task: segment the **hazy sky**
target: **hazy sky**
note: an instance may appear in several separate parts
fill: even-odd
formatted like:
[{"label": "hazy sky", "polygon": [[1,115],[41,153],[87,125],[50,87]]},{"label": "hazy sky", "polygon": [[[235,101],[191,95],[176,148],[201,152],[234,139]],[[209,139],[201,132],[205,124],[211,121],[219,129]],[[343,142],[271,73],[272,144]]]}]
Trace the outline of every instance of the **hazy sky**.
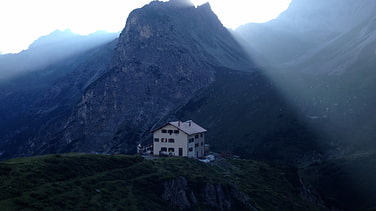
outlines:
[{"label": "hazy sky", "polygon": [[[75,33],[84,34],[92,33],[98,30],[103,30],[111,32],[117,32],[122,30],[125,24],[127,16],[133,9],[141,7],[152,0],[0,0],[0,51],[3,53],[15,53],[27,48],[32,42],[42,35],[46,35],[57,29],[63,30],[70,29]],[[287,8],[291,0],[191,0],[197,5],[210,1],[212,8],[226,27],[235,28],[243,24],[250,22],[264,22],[274,18],[281,12]]]}]

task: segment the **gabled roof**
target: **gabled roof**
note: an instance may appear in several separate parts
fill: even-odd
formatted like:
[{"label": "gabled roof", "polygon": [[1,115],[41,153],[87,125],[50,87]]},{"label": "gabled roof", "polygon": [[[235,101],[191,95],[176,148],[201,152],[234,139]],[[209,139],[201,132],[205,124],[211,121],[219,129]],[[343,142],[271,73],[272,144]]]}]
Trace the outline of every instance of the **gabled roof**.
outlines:
[{"label": "gabled roof", "polygon": [[198,133],[206,132],[208,130],[206,130],[197,124],[192,121],[180,122],[182,121],[176,121],[174,122],[169,122],[170,125],[172,125],[181,130],[189,135],[195,134]]},{"label": "gabled roof", "polygon": [[184,132],[189,135],[200,133],[208,131],[197,124],[190,120],[185,122],[180,121],[170,122],[167,124],[154,130],[153,132],[162,128],[168,125],[171,125]]}]

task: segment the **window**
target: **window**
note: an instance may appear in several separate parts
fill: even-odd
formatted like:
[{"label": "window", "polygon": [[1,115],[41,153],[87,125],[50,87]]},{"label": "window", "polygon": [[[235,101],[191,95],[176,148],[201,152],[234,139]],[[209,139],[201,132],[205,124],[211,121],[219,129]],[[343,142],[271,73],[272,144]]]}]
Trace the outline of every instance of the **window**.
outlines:
[{"label": "window", "polygon": [[190,143],[194,142],[194,138],[191,138],[188,140],[189,142]]},{"label": "window", "polygon": [[166,147],[162,147],[161,150],[162,151],[167,151],[167,148]]},{"label": "window", "polygon": [[195,138],[198,139],[199,137],[199,135],[195,135]]},{"label": "window", "polygon": [[174,152],[174,148],[168,148],[168,152]]},{"label": "window", "polygon": [[171,138],[167,140],[169,141],[167,142],[171,143],[175,143],[175,140]]},{"label": "window", "polygon": [[173,132],[173,130],[168,130],[168,134],[169,132],[170,136]]},{"label": "window", "polygon": [[193,150],[192,146],[191,148],[188,149],[188,151],[192,152]]},{"label": "window", "polygon": [[161,142],[166,143],[167,142],[167,138],[163,138],[162,137]]},{"label": "window", "polygon": [[179,134],[179,130],[174,130],[174,134]]},{"label": "window", "polygon": [[201,146],[205,145],[203,144],[205,143],[201,142]]},{"label": "window", "polygon": [[162,129],[161,133],[167,133],[167,130],[163,129]]},{"label": "window", "polygon": [[204,134],[202,132],[200,135],[201,139],[202,138]]},{"label": "window", "polygon": [[154,138],[154,142],[159,142],[159,138]]},{"label": "window", "polygon": [[199,143],[197,143],[196,142],[195,147],[199,147]]}]

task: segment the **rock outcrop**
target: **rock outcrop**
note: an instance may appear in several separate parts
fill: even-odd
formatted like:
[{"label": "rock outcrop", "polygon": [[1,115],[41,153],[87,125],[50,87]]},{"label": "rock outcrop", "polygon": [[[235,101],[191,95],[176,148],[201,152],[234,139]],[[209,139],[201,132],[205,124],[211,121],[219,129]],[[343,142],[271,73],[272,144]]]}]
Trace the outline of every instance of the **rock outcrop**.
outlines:
[{"label": "rock outcrop", "polygon": [[191,207],[195,204],[197,203],[197,199],[194,193],[187,188],[187,180],[183,177],[178,177],[177,179],[165,182],[163,185],[164,185],[164,191],[162,197],[164,200],[169,201],[169,202],[171,206],[179,208],[181,210],[187,209]]},{"label": "rock outcrop", "polygon": [[242,193],[234,187],[225,187],[219,184],[203,183],[202,188],[193,188],[188,185],[186,178],[181,176],[173,180],[165,181],[164,186],[162,198],[170,203],[171,206],[179,209],[180,210],[186,210],[192,208],[198,204],[206,206],[210,209],[223,211],[226,210],[234,210],[238,209],[251,210],[258,210],[252,206],[248,197],[248,196]]},{"label": "rock outcrop", "polygon": [[299,182],[301,187],[300,193],[301,191],[301,196],[306,200],[322,208],[327,208],[323,199],[319,191],[311,187],[307,187],[307,186],[304,182],[303,178],[299,178]]}]

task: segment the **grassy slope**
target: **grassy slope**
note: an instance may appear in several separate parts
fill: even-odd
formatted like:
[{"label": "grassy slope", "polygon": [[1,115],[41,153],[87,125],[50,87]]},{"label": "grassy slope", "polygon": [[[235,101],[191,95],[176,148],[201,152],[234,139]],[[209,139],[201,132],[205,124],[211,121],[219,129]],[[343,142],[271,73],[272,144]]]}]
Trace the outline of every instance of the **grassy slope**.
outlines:
[{"label": "grassy slope", "polygon": [[[163,181],[170,180],[182,176],[186,178],[189,186],[194,192],[205,183],[218,184],[237,187],[250,198],[251,204],[261,210],[297,210],[308,209],[315,210],[315,208],[303,201],[299,196],[299,189],[296,185],[297,181],[296,169],[280,166],[275,166],[260,162],[245,160],[234,160],[226,164],[231,167],[224,168],[225,165],[209,165],[191,159],[179,158],[172,158],[152,160],[146,160],[139,156],[126,156],[120,155],[114,156],[75,154],[66,154],[64,155],[50,155],[38,157],[22,158],[0,162],[0,210],[94,210],[174,210],[168,203],[161,198],[163,190]],[[196,210],[209,210],[202,203],[192,209]]]}]

